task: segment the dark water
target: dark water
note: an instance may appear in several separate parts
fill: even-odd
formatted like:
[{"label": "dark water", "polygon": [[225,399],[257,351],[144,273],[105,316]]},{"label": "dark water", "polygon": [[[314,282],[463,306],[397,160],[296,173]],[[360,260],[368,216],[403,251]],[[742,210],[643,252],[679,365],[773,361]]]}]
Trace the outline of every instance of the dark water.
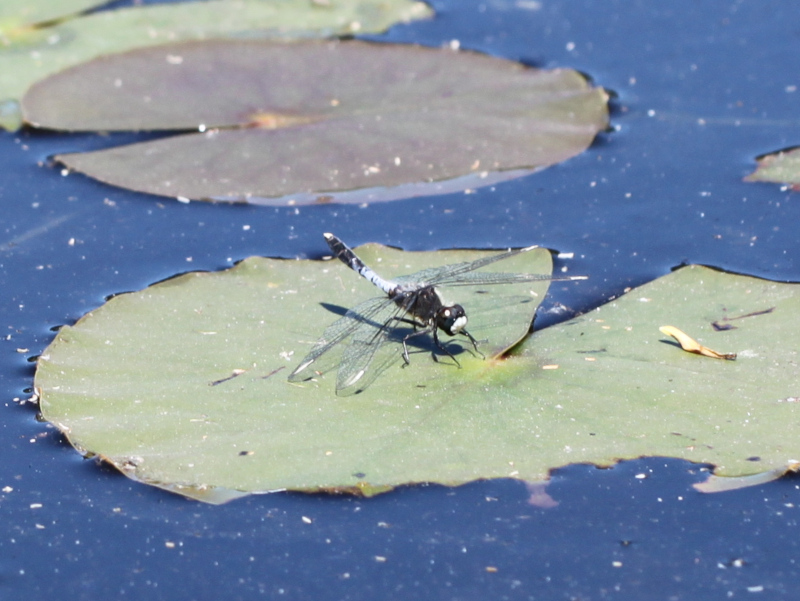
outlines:
[{"label": "dark water", "polygon": [[213,508],[134,483],[76,454],[53,429],[35,420],[35,408],[11,400],[29,397],[34,357],[53,339],[52,327],[73,322],[112,294],[137,289],[184,271],[222,269],[249,255],[315,257],[327,252],[320,232],[332,231],[354,245],[373,240],[413,250],[459,247],[499,248],[537,244],[575,253],[569,269],[592,278],[552,299],[576,310],[587,310],[629,286],[649,281],[684,263],[700,263],[783,281],[800,281],[797,228],[800,198],[774,185],[742,183],[758,154],[800,143],[800,13],[791,3],[762,0],[731,2],[534,2],[453,0],[433,3],[439,15],[434,21],[398,27],[378,39],[438,45],[457,39],[462,46],[544,67],[575,67],[615,93],[611,131],[583,155],[530,177],[476,192],[359,207],[333,205],[286,209],[178,203],[103,186],[77,175],[64,176],[46,162],[50,155],[108,144],[108,139],[26,132],[0,135],[0,261],[3,418],[0,427],[0,509],[0,598],[149,599],[253,598],[334,599],[661,599],[796,598],[800,492],[794,478],[734,493],[700,495],[690,485],[704,477],[698,465],[656,458],[628,462],[608,471],[577,465],[558,470],[548,493],[561,504],[548,510],[529,505],[526,486],[510,481],[475,483],[460,488],[408,487],[371,500],[284,494],[249,498]]}]

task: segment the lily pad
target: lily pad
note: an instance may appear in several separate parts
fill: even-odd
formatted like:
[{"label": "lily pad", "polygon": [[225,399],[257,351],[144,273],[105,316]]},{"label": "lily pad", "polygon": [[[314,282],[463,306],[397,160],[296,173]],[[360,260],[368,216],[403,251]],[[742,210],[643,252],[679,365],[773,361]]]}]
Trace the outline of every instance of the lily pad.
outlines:
[{"label": "lily pad", "polygon": [[[0,5],[0,24],[15,23],[30,25],[52,21],[82,12],[92,8],[108,4],[110,0],[4,0]],[[0,36],[6,32],[1,28]]]},{"label": "lily pad", "polygon": [[[559,369],[545,372],[525,387],[533,399],[556,387],[560,392],[542,408],[542,417],[554,416],[548,426],[558,432],[559,449],[572,461],[609,465],[617,459],[659,455],[713,464],[716,476],[739,477],[792,467],[800,454],[796,431],[800,416],[798,345],[800,308],[800,288],[795,284],[783,284],[745,276],[728,274],[700,266],[688,266],[635,290],[589,314],[543,331],[524,347],[521,359],[559,365]],[[664,322],[679,327],[707,346],[738,354],[734,362],[687,352],[669,335],[658,332]]]},{"label": "lily pad", "polygon": [[[797,286],[726,274],[702,267],[687,267],[635,290],[589,314],[534,334],[505,359],[492,358],[527,328],[530,312],[545,291],[538,287],[498,286],[483,291],[458,288],[447,293],[467,308],[472,334],[486,342],[487,361],[466,351],[456,354],[464,369],[432,361],[426,347],[412,354],[410,366],[387,369],[362,395],[336,397],[334,373],[300,385],[287,382],[287,377],[329,323],[347,308],[375,294],[374,288],[340,263],[252,258],[225,272],[188,274],[134,293],[119,295],[71,327],[64,327],[39,360],[35,383],[44,417],[55,424],[81,452],[97,454],[130,477],[214,503],[242,494],[279,490],[377,492],[407,483],[434,482],[454,485],[477,479],[507,477],[540,482],[552,468],[581,461],[607,466],[619,460],[647,455],[671,456],[715,465],[717,476],[744,476],[786,468],[800,453],[796,432],[800,418],[798,350],[800,335],[800,293]],[[481,256],[474,252],[408,253],[371,245],[357,251],[387,277]],[[724,361],[686,352],[657,329],[662,322],[678,324],[705,345],[738,351],[737,361]],[[503,264],[503,270],[542,273],[549,269],[548,253],[523,253]],[[723,322],[731,327],[717,331],[712,324]]]},{"label": "lily pad", "polygon": [[[428,346],[411,347],[411,365],[385,370],[375,384],[354,397],[336,397],[336,373],[305,384],[291,384],[286,379],[326,327],[347,309],[376,294],[376,289],[340,263],[252,258],[223,273],[191,273],[135,293],[119,295],[71,327],[64,327],[39,361],[36,379],[43,415],[58,426],[81,452],[99,454],[131,477],[208,499],[212,490],[256,492],[287,488],[303,490],[359,490],[368,493],[408,481],[430,449],[418,460],[407,454],[404,467],[378,458],[386,441],[399,441],[416,431],[415,422],[441,404],[441,398],[422,401],[427,389],[466,379],[478,384],[473,394],[483,398],[482,375],[499,361],[491,359],[527,334],[537,304],[545,295],[548,283],[443,289],[447,297],[462,304],[470,317],[470,328],[487,360],[467,351],[471,344],[450,339],[449,346],[464,368],[431,359]],[[359,255],[388,278],[430,267],[479,258],[487,253],[467,252],[407,253],[372,245],[358,248]],[[550,253],[536,250],[506,260],[491,271],[550,273]],[[433,431],[416,433],[433,438],[440,426],[435,419]]]},{"label": "lily pad", "polygon": [[800,148],[792,148],[794,149],[785,150],[759,157],[757,170],[745,178],[745,181],[756,181],[789,184],[795,189],[800,189]]},{"label": "lily pad", "polygon": [[88,1],[33,3],[16,1],[2,10],[0,33],[6,42],[0,55],[0,100],[21,98],[32,83],[54,73],[104,54],[183,40],[195,40],[227,36],[290,39],[383,31],[395,23],[430,17],[433,12],[424,3],[407,0],[338,0],[329,3],[310,0],[222,0],[143,6],[98,12],[76,18],[60,20],[46,26],[28,27],[30,23],[61,16],[95,3]]},{"label": "lily pad", "polygon": [[603,89],[593,88],[574,70],[533,70],[518,63],[468,52],[355,41],[281,43],[220,40],[150,48],[101,58],[51,77],[33,86],[23,100],[24,118],[35,126],[71,130],[195,130],[200,132],[88,153],[59,155],[56,159],[73,169],[114,185],[164,196],[277,204],[300,204],[304,197],[287,197],[295,193],[307,195],[306,201],[318,201],[318,194],[329,195],[352,190],[447,180],[505,170],[536,169],[562,161],[583,151],[607,124],[607,97]]}]

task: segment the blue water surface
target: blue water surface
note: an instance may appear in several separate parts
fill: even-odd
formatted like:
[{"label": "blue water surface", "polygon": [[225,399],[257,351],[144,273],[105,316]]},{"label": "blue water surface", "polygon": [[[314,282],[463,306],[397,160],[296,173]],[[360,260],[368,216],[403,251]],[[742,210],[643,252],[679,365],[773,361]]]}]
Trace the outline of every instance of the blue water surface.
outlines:
[{"label": "blue water surface", "polygon": [[[551,301],[581,312],[684,263],[698,263],[781,281],[800,281],[796,225],[800,219],[800,197],[776,185],[744,183],[757,155],[800,143],[800,12],[793,3],[769,0],[643,2],[603,0],[452,0],[432,2],[438,16],[369,39],[439,46],[450,43],[544,68],[573,67],[612,92],[612,128],[582,155],[534,175],[477,191],[363,206],[259,207],[178,202],[108,187],[76,174],[64,175],[48,157],[109,144],[108,137],[34,132],[0,133],[0,282],[2,419],[0,423],[0,599],[388,599],[679,600],[746,598],[795,599],[798,580],[800,493],[795,477],[737,492],[703,496],[690,487],[707,476],[707,467],[670,459],[646,458],[603,470],[581,465],[558,469],[547,492],[559,505],[545,509],[531,503],[531,491],[516,481],[479,482],[453,489],[437,486],[406,487],[373,499],[290,494],[250,497],[216,508],[135,483],[97,462],[81,458],[51,426],[37,421],[35,406],[21,402],[30,396],[35,358],[54,337],[54,328],[74,321],[115,293],[139,289],[183,271],[223,269],[248,256],[319,257],[328,251],[320,234],[331,230],[352,245],[375,241],[415,251],[457,247],[500,248],[538,244],[575,255],[561,263],[592,278],[588,282],[555,291]],[[545,311],[537,325],[547,325],[565,314]]]}]

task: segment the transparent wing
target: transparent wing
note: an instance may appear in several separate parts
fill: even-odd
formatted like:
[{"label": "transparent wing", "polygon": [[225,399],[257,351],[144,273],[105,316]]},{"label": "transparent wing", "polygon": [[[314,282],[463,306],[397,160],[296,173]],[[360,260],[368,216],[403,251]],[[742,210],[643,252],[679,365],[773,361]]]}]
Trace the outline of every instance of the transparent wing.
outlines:
[{"label": "transparent wing", "polygon": [[328,326],[321,337],[299,365],[288,377],[289,382],[296,382],[308,379],[319,373],[323,373],[334,367],[336,363],[323,366],[315,362],[357,330],[362,327],[375,331],[383,326],[384,322],[378,315],[386,310],[393,311],[396,306],[389,297],[375,297],[360,304],[348,311],[345,315]]},{"label": "transparent wing", "polygon": [[439,280],[435,285],[442,286],[468,286],[475,285],[508,284],[542,281],[580,280],[586,278],[583,276],[556,276],[541,274],[511,273],[496,272],[470,272],[460,274],[456,280],[452,280],[448,277]]},{"label": "transparent wing", "polygon": [[[413,283],[418,283],[422,285],[443,285],[457,283],[464,279],[464,275],[485,266],[529,251],[537,247],[529,247],[522,249],[512,250],[481,258],[474,261],[458,263],[426,269],[407,276],[396,278],[396,283],[407,285]],[[536,279],[549,279],[549,276],[538,275]]]},{"label": "transparent wing", "polygon": [[402,335],[397,319],[406,313],[403,309],[395,305],[375,316],[375,321],[382,321],[381,327],[375,327],[371,324],[364,323],[356,329],[350,342],[344,350],[337,375],[336,392],[341,395],[349,395],[362,391],[370,384],[388,367],[399,360],[403,356],[397,344],[385,344],[391,340],[393,342],[402,340]]},{"label": "transparent wing", "polygon": [[474,261],[458,263],[424,270],[410,275],[396,278],[396,282],[401,285],[436,286],[463,286],[520,283],[540,281],[566,281],[587,279],[583,276],[555,276],[547,274],[539,274],[492,272],[474,272],[478,269],[495,262],[510,258],[519,254],[529,251],[537,247],[528,247],[523,249],[513,250],[482,258]]}]

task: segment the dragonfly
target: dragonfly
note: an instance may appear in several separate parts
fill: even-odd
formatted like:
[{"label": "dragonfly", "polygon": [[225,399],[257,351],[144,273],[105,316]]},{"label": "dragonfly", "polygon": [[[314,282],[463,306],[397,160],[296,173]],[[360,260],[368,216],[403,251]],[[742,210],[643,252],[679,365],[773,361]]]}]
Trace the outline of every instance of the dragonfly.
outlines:
[{"label": "dragonfly", "polygon": [[[488,265],[533,250],[536,246],[503,252],[471,261],[431,268],[390,280],[384,279],[368,266],[343,242],[332,233],[324,233],[324,237],[334,256],[385,293],[385,295],[369,299],[348,310],[344,316],[328,326],[309,353],[287,378],[291,382],[301,382],[315,377],[330,369],[321,365],[330,351],[349,339],[338,366],[336,392],[340,395],[347,395],[363,391],[387,365],[397,359],[396,352],[376,360],[389,342],[401,342],[404,365],[410,365],[408,344],[421,336],[430,335],[435,349],[447,356],[460,368],[460,362],[439,338],[439,330],[452,337],[460,335],[467,339],[476,353],[485,358],[478,347],[479,343],[466,328],[469,320],[462,305],[446,303],[437,288],[441,286],[466,286],[508,284],[553,280],[584,280],[587,276],[555,276],[535,274],[475,271]],[[405,336],[398,333],[403,324],[411,325],[414,330]],[[434,349],[432,356],[435,361],[439,360]]]}]

